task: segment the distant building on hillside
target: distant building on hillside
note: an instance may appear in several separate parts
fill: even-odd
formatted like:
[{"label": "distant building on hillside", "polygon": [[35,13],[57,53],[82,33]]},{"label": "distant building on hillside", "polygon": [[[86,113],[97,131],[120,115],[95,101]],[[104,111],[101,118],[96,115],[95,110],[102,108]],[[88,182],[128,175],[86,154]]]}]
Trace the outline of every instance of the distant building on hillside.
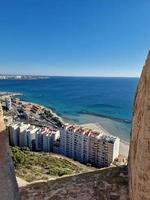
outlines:
[{"label": "distant building on hillside", "polygon": [[[29,149],[34,151],[53,152],[60,152],[59,145],[60,138],[60,134],[59,130],[52,130],[48,127],[40,128],[33,126],[29,125],[31,124],[17,123],[19,124],[15,124],[11,125],[9,129],[10,145],[15,146],[15,145],[21,147],[29,147]],[[55,149],[54,147],[55,145]]]},{"label": "distant building on hillside", "polygon": [[7,109],[10,110],[12,106],[11,99],[8,95],[6,98],[5,96],[5,104]]}]

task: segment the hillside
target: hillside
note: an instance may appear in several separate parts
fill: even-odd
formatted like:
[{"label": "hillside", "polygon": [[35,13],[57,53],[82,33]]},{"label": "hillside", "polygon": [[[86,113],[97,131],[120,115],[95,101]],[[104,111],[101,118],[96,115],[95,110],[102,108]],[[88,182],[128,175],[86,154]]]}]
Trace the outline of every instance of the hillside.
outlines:
[{"label": "hillside", "polygon": [[61,177],[67,175],[69,175],[76,174],[93,170],[93,168],[87,167],[71,160],[61,156],[57,156],[56,154],[41,153],[37,153],[29,151],[27,148],[20,149],[19,147],[12,147],[12,159],[13,159],[16,172],[16,176],[21,178],[29,182],[40,180],[46,180]]}]

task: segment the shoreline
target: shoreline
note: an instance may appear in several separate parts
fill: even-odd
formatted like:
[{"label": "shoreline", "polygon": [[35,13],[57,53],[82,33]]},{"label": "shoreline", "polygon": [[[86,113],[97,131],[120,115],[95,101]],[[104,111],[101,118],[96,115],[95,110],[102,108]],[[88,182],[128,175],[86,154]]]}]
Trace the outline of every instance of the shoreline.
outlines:
[{"label": "shoreline", "polygon": [[[116,137],[118,137],[111,134],[100,125],[99,125],[92,123],[88,123],[86,124],[75,124],[75,125],[83,127],[83,128],[87,128],[95,130],[99,132],[100,130],[105,131],[103,132],[107,135],[110,135]],[[120,148],[119,152],[121,156],[122,155],[126,157],[128,157],[129,149],[129,145],[130,145],[127,141],[120,139]],[[19,100],[23,103],[23,102],[28,104],[40,106],[42,108],[44,108],[50,111],[53,115],[54,116],[58,118],[59,118],[59,119],[63,124],[67,124],[66,123],[63,118],[56,113],[51,109],[43,105],[36,103],[25,101],[23,100]],[[71,124],[70,122],[69,124]]]},{"label": "shoreline", "polygon": [[18,98],[20,102],[21,101],[23,103],[29,104],[41,107],[41,109],[46,109],[50,111],[54,117],[57,117],[61,122],[65,124],[65,123],[62,117],[61,117],[50,108],[49,108],[46,106],[36,103],[30,102],[23,100],[22,100]]},{"label": "shoreline", "polygon": [[[81,127],[92,129],[98,131],[103,130],[106,135],[111,135],[115,137],[118,137],[111,134],[107,131],[100,125],[98,125],[93,123],[89,123],[87,124],[82,124],[79,126],[83,126]],[[126,157],[128,157],[129,149],[130,142],[129,144],[127,141],[120,139],[120,151],[119,149],[120,155],[122,155]]]},{"label": "shoreline", "polygon": [[[55,112],[52,109],[38,103],[31,102],[23,100],[20,99],[19,96],[23,96],[24,95],[20,93],[6,92],[0,92],[0,95],[6,95],[6,94],[17,98],[21,103],[22,101],[22,104],[26,104],[35,105],[41,107],[41,109],[46,109],[50,111],[54,117],[57,117],[63,124],[67,124],[64,119]],[[105,129],[100,125],[95,123],[79,124],[73,123],[76,125],[80,126],[84,128],[87,128],[95,130],[99,132],[101,130],[105,133],[103,134],[109,135],[113,135],[111,136],[117,137],[119,136],[114,136],[115,135],[111,134]],[[120,151],[119,149],[120,155],[122,155],[126,157],[128,157],[129,147],[130,144],[127,141],[120,139]],[[69,123],[68,124],[72,124],[70,123]]]},{"label": "shoreline", "polygon": [[23,94],[18,92],[1,92],[0,90],[0,96],[6,96],[4,95],[8,96],[7,95],[11,97],[16,97],[23,96]]}]

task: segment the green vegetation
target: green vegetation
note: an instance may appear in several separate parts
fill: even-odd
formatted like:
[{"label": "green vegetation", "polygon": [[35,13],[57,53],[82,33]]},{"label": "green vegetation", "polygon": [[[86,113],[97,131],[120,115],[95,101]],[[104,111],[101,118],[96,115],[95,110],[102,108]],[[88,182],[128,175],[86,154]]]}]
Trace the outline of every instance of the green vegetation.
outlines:
[{"label": "green vegetation", "polygon": [[49,110],[43,109],[43,113],[41,113],[41,117],[44,118],[49,119],[54,122],[54,125],[55,123],[57,127],[62,127],[63,124],[62,123],[58,117],[53,116],[52,112]]},{"label": "green vegetation", "polygon": [[59,119],[58,117],[53,117],[52,119],[56,124],[58,127],[62,127],[63,124],[62,123]]},{"label": "green vegetation", "polygon": [[27,181],[30,182],[38,180],[46,180],[54,177],[60,177],[65,175],[69,175],[79,173],[84,171],[86,170],[78,166],[70,161],[69,161],[62,157],[55,156],[51,154],[45,153],[40,153],[30,152],[28,148],[24,148],[20,149],[19,147],[12,147],[12,159],[13,159],[16,171],[16,175],[21,178],[22,178]]},{"label": "green vegetation", "polygon": [[52,118],[53,116],[53,114],[48,110],[44,110],[44,113],[47,118]]}]

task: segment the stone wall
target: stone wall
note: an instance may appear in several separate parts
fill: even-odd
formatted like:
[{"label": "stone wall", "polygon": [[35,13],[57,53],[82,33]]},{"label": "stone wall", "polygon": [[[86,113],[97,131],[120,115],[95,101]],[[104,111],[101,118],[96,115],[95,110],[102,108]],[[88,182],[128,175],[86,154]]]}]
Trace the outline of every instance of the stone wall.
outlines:
[{"label": "stone wall", "polygon": [[127,167],[118,167],[116,168],[108,168],[103,170],[99,170],[92,172],[85,173],[78,175],[61,178],[57,179],[58,180],[53,180],[46,182],[41,182],[35,183],[28,185],[25,187],[20,188],[21,194],[21,199],[24,200],[128,200],[128,176]]},{"label": "stone wall", "polygon": [[0,104],[0,200],[18,200],[19,198],[19,192],[15,176],[14,167],[11,158],[10,153],[10,149],[8,143],[8,137],[7,132],[5,129],[4,123],[3,120],[3,114],[2,109]]},{"label": "stone wall", "polygon": [[130,149],[129,158],[129,186],[130,200],[150,200],[150,52],[145,63],[138,88],[137,91],[134,106],[133,119],[132,126],[132,132]]}]

